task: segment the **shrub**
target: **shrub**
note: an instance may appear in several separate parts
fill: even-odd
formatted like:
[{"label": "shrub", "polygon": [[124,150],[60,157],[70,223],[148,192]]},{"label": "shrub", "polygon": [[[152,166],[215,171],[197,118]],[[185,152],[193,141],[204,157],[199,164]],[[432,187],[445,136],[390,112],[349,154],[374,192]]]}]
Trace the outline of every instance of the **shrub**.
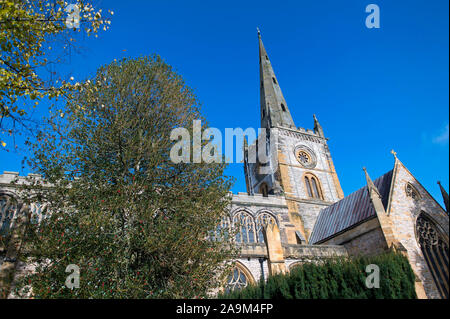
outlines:
[{"label": "shrub", "polygon": [[[287,274],[279,274],[269,277],[267,281],[252,285],[240,290],[233,291],[226,294],[220,294],[217,298],[224,299],[409,299],[416,298],[415,287],[415,276],[406,257],[397,253],[390,252],[378,256],[364,257],[340,258],[313,263],[308,263],[295,267]],[[371,264],[378,265],[380,273],[379,288],[367,288],[365,283],[367,276],[371,273],[366,273],[366,267]]]}]

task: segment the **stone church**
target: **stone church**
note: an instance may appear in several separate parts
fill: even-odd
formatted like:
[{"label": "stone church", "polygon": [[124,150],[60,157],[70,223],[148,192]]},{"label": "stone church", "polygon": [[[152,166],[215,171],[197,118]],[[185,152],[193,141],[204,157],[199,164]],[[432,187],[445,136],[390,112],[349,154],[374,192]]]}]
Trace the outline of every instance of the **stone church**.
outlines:
[{"label": "stone church", "polygon": [[[419,298],[448,298],[448,240],[449,232],[448,195],[441,186],[446,208],[442,208],[398,158],[393,151],[394,163],[392,169],[374,180],[364,171],[367,183],[354,193],[344,196],[323,129],[314,114],[314,130],[296,127],[277,80],[271,63],[258,30],[259,45],[261,126],[271,137],[261,136],[270,151],[268,164],[249,160],[257,145],[257,141],[250,146],[244,145],[244,169],[247,192],[234,195],[228,223],[241,225],[236,239],[243,244],[242,257],[237,261],[234,273],[229,279],[229,286],[242,286],[279,272],[285,272],[301,263],[336,256],[377,254],[390,249],[402,252],[407,256],[416,275],[416,291]],[[266,166],[271,166],[271,174],[260,173]]]},{"label": "stone church", "polygon": [[[366,184],[351,194],[344,196],[323,129],[314,115],[314,130],[297,127],[293,120],[258,30],[259,47],[261,127],[267,129],[252,145],[244,144],[244,169],[247,192],[233,195],[228,218],[222,221],[222,227],[239,226],[235,240],[242,246],[241,254],[227,283],[227,289],[238,289],[279,272],[285,272],[302,263],[341,256],[378,254],[390,250],[399,251],[407,257],[416,276],[416,291],[419,298],[448,298],[448,286],[449,201],[447,192],[440,185],[445,204],[445,209],[434,199],[393,152],[394,162],[391,170],[373,180],[364,168]],[[26,180],[13,172],[5,172],[0,177],[0,212],[5,211],[12,197],[19,201],[17,186]],[[268,161],[252,160],[257,152],[258,140],[269,150]],[[0,267],[20,267],[12,260],[4,260],[5,252],[0,246]],[[2,232],[6,220],[2,219],[0,224]],[[10,181],[17,181],[13,186]]]}]

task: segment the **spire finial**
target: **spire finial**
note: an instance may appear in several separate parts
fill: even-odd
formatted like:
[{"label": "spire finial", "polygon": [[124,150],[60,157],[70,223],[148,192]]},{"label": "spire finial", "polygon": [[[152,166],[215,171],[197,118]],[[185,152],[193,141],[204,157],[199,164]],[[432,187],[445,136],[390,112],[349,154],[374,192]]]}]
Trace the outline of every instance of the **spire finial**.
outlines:
[{"label": "spire finial", "polygon": [[443,199],[445,206],[445,208],[448,215],[450,210],[449,205],[450,207],[449,200],[449,196],[447,192],[441,184],[441,182],[439,181],[437,182],[440,188]]},{"label": "spire finial", "polygon": [[395,152],[392,148],[391,153],[391,155],[392,153],[396,160],[397,158],[397,152]]},{"label": "spire finial", "polygon": [[260,38],[261,34],[259,27],[257,27],[258,38],[259,36]]},{"label": "spire finial", "polygon": [[367,171],[366,167],[363,167],[363,170],[365,174],[367,185],[368,190],[369,194],[372,194],[372,190],[374,192],[381,198],[381,196],[377,188],[370,177]]},{"label": "spire finial", "polygon": [[314,132],[319,135],[319,136],[324,137],[324,133],[322,128],[315,114],[313,114],[314,122]]}]

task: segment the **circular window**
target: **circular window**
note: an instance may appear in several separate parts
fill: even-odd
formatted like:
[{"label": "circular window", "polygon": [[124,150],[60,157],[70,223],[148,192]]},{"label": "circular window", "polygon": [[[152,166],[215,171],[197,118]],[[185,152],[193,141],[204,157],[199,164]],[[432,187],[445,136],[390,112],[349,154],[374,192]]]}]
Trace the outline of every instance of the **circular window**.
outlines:
[{"label": "circular window", "polygon": [[300,150],[297,155],[298,160],[303,164],[307,164],[306,165],[311,162],[311,158],[309,154],[306,152],[302,150]]},{"label": "circular window", "polygon": [[313,151],[309,148],[307,146],[301,145],[303,146],[297,146],[295,149],[294,153],[297,160],[301,165],[307,168],[312,168],[316,166],[316,158]]}]

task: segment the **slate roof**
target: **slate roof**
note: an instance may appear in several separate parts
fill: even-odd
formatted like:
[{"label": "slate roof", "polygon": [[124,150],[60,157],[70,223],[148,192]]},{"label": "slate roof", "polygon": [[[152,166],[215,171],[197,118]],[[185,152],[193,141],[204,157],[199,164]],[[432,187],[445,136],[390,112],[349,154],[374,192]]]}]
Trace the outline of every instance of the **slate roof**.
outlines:
[{"label": "slate roof", "polygon": [[[376,212],[370,200],[367,186],[364,187],[347,196],[341,200],[326,208],[321,211],[318,217],[312,233],[309,240],[310,244],[317,244],[326,240],[356,225],[372,218],[376,216]],[[392,170],[377,178],[374,183],[381,195],[383,204],[386,210],[388,202],[393,172]]]}]

